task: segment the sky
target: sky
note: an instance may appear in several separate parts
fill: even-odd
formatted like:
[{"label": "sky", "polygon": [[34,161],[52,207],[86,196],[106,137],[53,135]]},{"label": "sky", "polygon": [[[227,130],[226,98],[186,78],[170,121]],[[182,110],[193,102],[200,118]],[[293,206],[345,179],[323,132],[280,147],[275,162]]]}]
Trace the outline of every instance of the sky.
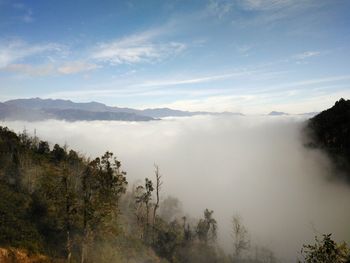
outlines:
[{"label": "sky", "polygon": [[78,102],[97,101],[114,106],[140,108],[168,107],[185,110],[230,111],[248,114],[261,114],[274,110],[296,113],[320,111],[333,105],[337,99],[350,97],[350,0],[194,0],[102,1],[18,1],[0,0],[0,101],[18,98],[40,97],[44,98],[69,99]]}]

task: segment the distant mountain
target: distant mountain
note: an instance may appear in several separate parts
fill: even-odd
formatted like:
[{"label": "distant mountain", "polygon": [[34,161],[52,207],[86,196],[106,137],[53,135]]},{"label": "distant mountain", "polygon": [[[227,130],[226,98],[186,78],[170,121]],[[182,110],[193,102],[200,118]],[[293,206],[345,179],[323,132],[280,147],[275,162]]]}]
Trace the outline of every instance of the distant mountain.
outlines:
[{"label": "distant mountain", "polygon": [[283,116],[296,115],[308,117],[312,117],[318,114],[320,112],[309,112],[296,114],[292,114],[284,112],[274,111],[272,111],[268,114],[266,115],[271,116]]},{"label": "distant mountain", "polygon": [[289,115],[288,113],[275,111],[272,111],[267,115],[272,116],[276,116]]},{"label": "distant mountain", "polygon": [[53,99],[47,99],[34,98],[30,99],[19,99],[11,100],[4,102],[5,104],[10,105],[11,105],[23,108],[38,109],[48,109],[46,108],[55,109],[76,109],[92,111],[107,111],[108,107],[105,105],[101,103],[96,102],[82,103],[75,103],[69,100]]},{"label": "distant mountain", "polygon": [[34,121],[44,119],[49,119],[50,117],[48,114],[39,110],[31,109],[27,109],[13,105],[9,105],[4,103],[0,103],[0,119],[15,120],[23,120]]},{"label": "distant mountain", "polygon": [[308,146],[322,149],[326,151],[335,162],[338,168],[346,172],[348,178],[350,181],[350,100],[340,99],[333,107],[318,114],[309,120],[307,124],[306,131],[309,139]]},{"label": "distant mountain", "polygon": [[301,113],[297,115],[312,117],[317,115],[318,114],[320,113],[318,112],[307,112],[305,113]]},{"label": "distant mountain", "polygon": [[91,111],[76,109],[44,109],[43,111],[55,117],[55,119],[60,119],[70,121],[83,121],[104,120],[108,120],[131,121],[147,121],[154,120],[153,118],[146,116],[140,115],[133,113],[122,112],[102,111]]},{"label": "distant mountain", "polygon": [[103,104],[94,102],[88,103],[74,103],[70,101],[60,100],[52,100],[50,99],[44,100],[36,98],[37,99],[24,99],[8,101],[4,103],[0,103],[0,119],[13,120],[39,121],[42,120],[55,119],[71,121],[78,121],[85,120],[89,121],[96,120],[107,120],[130,121],[147,121],[154,120],[154,118],[137,114],[132,112],[126,112],[114,110],[109,110],[108,107]]},{"label": "distant mountain", "polygon": [[195,112],[176,110],[168,108],[160,108],[140,110],[129,108],[112,107],[98,102],[77,103],[69,100],[32,98],[30,99],[17,99],[4,102],[0,108],[0,119],[40,120],[45,119],[62,119],[70,121],[87,120],[112,120],[135,121],[147,121],[167,117],[182,117],[198,115],[242,115],[241,113],[221,112],[223,113],[201,112]]},{"label": "distant mountain", "polygon": [[145,114],[146,116],[150,116],[154,118],[174,117],[183,117],[197,115],[199,115],[193,112],[191,112],[178,110],[174,110],[169,108],[157,108],[153,109],[149,109],[141,110],[142,114]]}]

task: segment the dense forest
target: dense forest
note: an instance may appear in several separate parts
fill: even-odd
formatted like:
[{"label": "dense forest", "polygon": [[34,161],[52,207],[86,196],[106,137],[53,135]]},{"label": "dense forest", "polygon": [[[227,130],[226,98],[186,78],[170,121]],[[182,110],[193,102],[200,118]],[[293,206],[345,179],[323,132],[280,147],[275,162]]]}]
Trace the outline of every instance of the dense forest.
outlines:
[{"label": "dense forest", "polygon": [[[179,202],[176,198],[168,197],[162,190],[162,186],[167,180],[156,165],[154,174],[147,177],[144,182],[137,185],[128,185],[127,174],[122,169],[121,163],[111,152],[107,152],[101,157],[90,159],[67,147],[56,144],[52,147],[46,142],[24,131],[18,135],[5,127],[0,128],[0,246],[14,253],[15,249],[25,249],[29,255],[43,255],[30,262],[79,262],[83,263],[126,262],[225,262],[266,263],[280,262],[271,250],[256,247],[254,253],[246,253],[251,247],[248,231],[238,216],[232,217],[232,252],[224,252],[217,243],[217,224],[214,211],[203,207],[202,219],[187,218],[179,212]],[[336,244],[330,234],[316,239],[315,244],[304,245],[300,257],[300,262],[350,262],[350,253],[346,243]],[[348,138],[343,139],[343,134],[349,131],[348,123],[341,130],[336,129],[337,133],[341,132],[342,143],[334,139],[333,144],[346,145]],[[319,127],[318,121],[325,113],[313,118],[310,125]],[[344,103],[350,104],[342,100],[333,107],[337,108]],[[346,147],[341,153],[348,154]],[[320,138],[330,136],[319,134]],[[17,262],[14,256],[11,262]]]},{"label": "dense forest", "polygon": [[350,182],[350,100],[341,99],[336,102],[334,106],[320,113],[309,120],[306,127],[306,131],[308,134],[308,145],[312,147],[324,149],[334,162],[337,168],[344,173],[344,177]]}]

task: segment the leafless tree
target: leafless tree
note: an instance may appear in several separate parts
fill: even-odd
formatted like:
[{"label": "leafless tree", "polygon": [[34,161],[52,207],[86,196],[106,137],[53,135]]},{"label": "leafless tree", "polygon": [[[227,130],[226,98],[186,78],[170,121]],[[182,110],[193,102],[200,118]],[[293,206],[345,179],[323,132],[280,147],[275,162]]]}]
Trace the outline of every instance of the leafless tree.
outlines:
[{"label": "leafless tree", "polygon": [[157,210],[159,207],[160,197],[160,193],[161,185],[164,183],[161,180],[161,174],[160,174],[158,165],[155,165],[155,169],[156,183],[156,200],[153,211],[153,226],[154,228],[156,217]]},{"label": "leafless tree", "polygon": [[248,232],[246,228],[242,223],[242,221],[240,217],[236,215],[237,216],[233,216],[232,221],[232,234],[233,242],[234,256],[237,260],[240,258],[243,251],[249,249],[250,245],[250,242],[248,236]]}]

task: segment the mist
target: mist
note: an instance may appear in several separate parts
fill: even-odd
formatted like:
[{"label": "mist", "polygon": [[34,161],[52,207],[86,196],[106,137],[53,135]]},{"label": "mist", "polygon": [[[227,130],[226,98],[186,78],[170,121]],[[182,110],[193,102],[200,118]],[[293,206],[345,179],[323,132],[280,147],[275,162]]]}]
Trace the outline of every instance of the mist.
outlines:
[{"label": "mist", "polygon": [[350,197],[350,187],[343,182],[332,179],[335,172],[330,161],[323,152],[304,148],[301,132],[305,119],[291,116],[278,117],[256,116],[252,117],[230,116],[195,116],[197,117],[163,119],[159,121],[143,122],[96,121],[88,122],[67,122],[54,120],[39,122],[1,122],[0,124],[18,132],[26,130],[31,134],[35,133],[43,140],[47,140],[51,143],[67,144],[71,148],[91,157],[98,157],[107,150],[112,151],[122,163],[123,170],[127,171],[127,178],[130,184],[145,177],[153,178],[154,163],[158,164],[164,181],[161,195],[163,199],[170,195],[178,198],[182,202],[184,213],[194,217],[201,217],[205,208],[212,209],[219,226],[219,243],[229,252],[232,245],[230,233],[231,219],[234,214],[239,214],[248,230],[253,243],[270,248],[284,262],[294,262],[302,244],[312,242],[314,236],[324,233],[332,233],[336,240],[350,241],[350,230],[348,226],[350,219],[349,203]]}]

